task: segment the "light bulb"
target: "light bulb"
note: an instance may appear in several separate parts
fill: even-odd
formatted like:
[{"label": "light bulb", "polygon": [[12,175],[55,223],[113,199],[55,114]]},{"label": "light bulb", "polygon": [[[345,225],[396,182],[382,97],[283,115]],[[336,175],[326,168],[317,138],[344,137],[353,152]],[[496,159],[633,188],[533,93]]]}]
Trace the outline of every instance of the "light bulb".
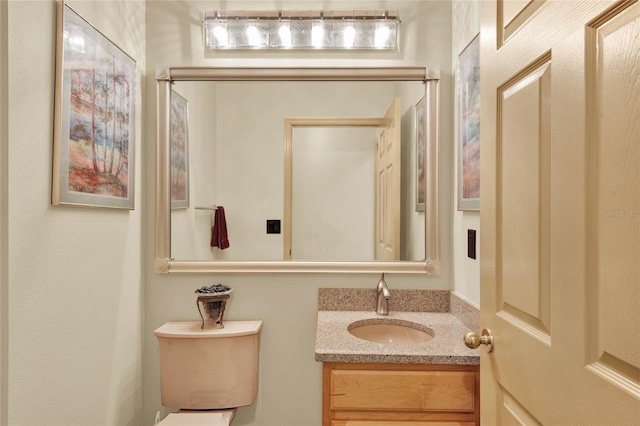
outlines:
[{"label": "light bulb", "polygon": [[375,48],[382,48],[386,46],[391,32],[390,31],[389,27],[385,25],[381,25],[376,28],[375,35]]},{"label": "light bulb", "polygon": [[355,39],[355,30],[353,26],[349,25],[350,26],[345,27],[343,33],[343,43],[344,47],[348,48],[353,47]]},{"label": "light bulb", "polygon": [[324,33],[324,29],[322,25],[323,24],[314,24],[312,28],[312,43],[313,47],[318,48],[323,47]]},{"label": "light bulb", "polygon": [[223,26],[216,25],[213,29],[213,35],[217,42],[218,47],[219,46],[224,47],[228,46],[228,33],[226,29],[227,28],[221,27]]},{"label": "light bulb", "polygon": [[252,25],[247,27],[247,31],[248,41],[249,45],[256,47],[260,46],[260,35],[258,29],[254,26]]},{"label": "light bulb", "polygon": [[283,47],[289,47],[292,45],[291,32],[290,28],[288,25],[284,24],[279,27],[278,33]]}]

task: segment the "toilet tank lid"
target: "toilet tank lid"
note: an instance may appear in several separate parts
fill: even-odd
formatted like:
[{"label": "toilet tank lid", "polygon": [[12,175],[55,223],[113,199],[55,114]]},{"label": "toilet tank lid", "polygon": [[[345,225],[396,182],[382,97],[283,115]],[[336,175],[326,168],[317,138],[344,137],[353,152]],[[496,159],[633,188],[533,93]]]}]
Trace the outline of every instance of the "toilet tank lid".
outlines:
[{"label": "toilet tank lid", "polygon": [[156,329],[154,333],[157,337],[180,338],[213,338],[236,337],[257,334],[261,328],[262,324],[262,320],[254,320],[252,321],[224,321],[224,328],[218,328],[214,325],[209,323],[205,324],[205,329],[201,328],[202,323],[199,321],[182,321],[168,322]]}]

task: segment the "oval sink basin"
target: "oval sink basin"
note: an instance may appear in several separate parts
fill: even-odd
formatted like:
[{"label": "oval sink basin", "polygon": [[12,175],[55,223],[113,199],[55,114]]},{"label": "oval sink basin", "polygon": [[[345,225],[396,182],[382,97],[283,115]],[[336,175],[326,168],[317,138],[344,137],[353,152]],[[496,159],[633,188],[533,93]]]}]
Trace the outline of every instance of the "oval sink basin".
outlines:
[{"label": "oval sink basin", "polygon": [[349,333],[358,338],[371,342],[383,344],[398,345],[404,345],[417,344],[427,342],[434,338],[434,332],[427,327],[417,323],[413,323],[409,321],[395,320],[390,319],[382,322],[379,320],[364,320],[355,322],[349,325],[348,329]]}]

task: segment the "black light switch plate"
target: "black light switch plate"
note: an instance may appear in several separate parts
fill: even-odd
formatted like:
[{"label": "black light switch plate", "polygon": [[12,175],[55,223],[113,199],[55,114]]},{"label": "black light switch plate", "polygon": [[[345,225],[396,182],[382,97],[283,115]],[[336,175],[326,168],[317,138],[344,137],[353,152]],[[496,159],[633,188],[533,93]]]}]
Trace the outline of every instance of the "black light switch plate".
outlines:
[{"label": "black light switch plate", "polygon": [[281,232],[281,221],[279,220],[267,220],[266,223],[266,230],[267,234],[280,234]]},{"label": "black light switch plate", "polygon": [[469,258],[476,259],[476,230],[468,229],[468,256]]}]

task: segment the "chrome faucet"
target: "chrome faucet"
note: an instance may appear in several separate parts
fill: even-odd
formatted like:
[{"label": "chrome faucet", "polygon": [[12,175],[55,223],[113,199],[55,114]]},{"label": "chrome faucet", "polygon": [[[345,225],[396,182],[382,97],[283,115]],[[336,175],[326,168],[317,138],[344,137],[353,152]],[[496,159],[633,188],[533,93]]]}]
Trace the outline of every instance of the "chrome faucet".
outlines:
[{"label": "chrome faucet", "polygon": [[383,272],[381,278],[377,285],[377,296],[376,313],[379,315],[385,315],[385,316],[389,314],[388,307],[388,300],[390,297],[390,292],[386,283],[384,279],[384,274]]}]

